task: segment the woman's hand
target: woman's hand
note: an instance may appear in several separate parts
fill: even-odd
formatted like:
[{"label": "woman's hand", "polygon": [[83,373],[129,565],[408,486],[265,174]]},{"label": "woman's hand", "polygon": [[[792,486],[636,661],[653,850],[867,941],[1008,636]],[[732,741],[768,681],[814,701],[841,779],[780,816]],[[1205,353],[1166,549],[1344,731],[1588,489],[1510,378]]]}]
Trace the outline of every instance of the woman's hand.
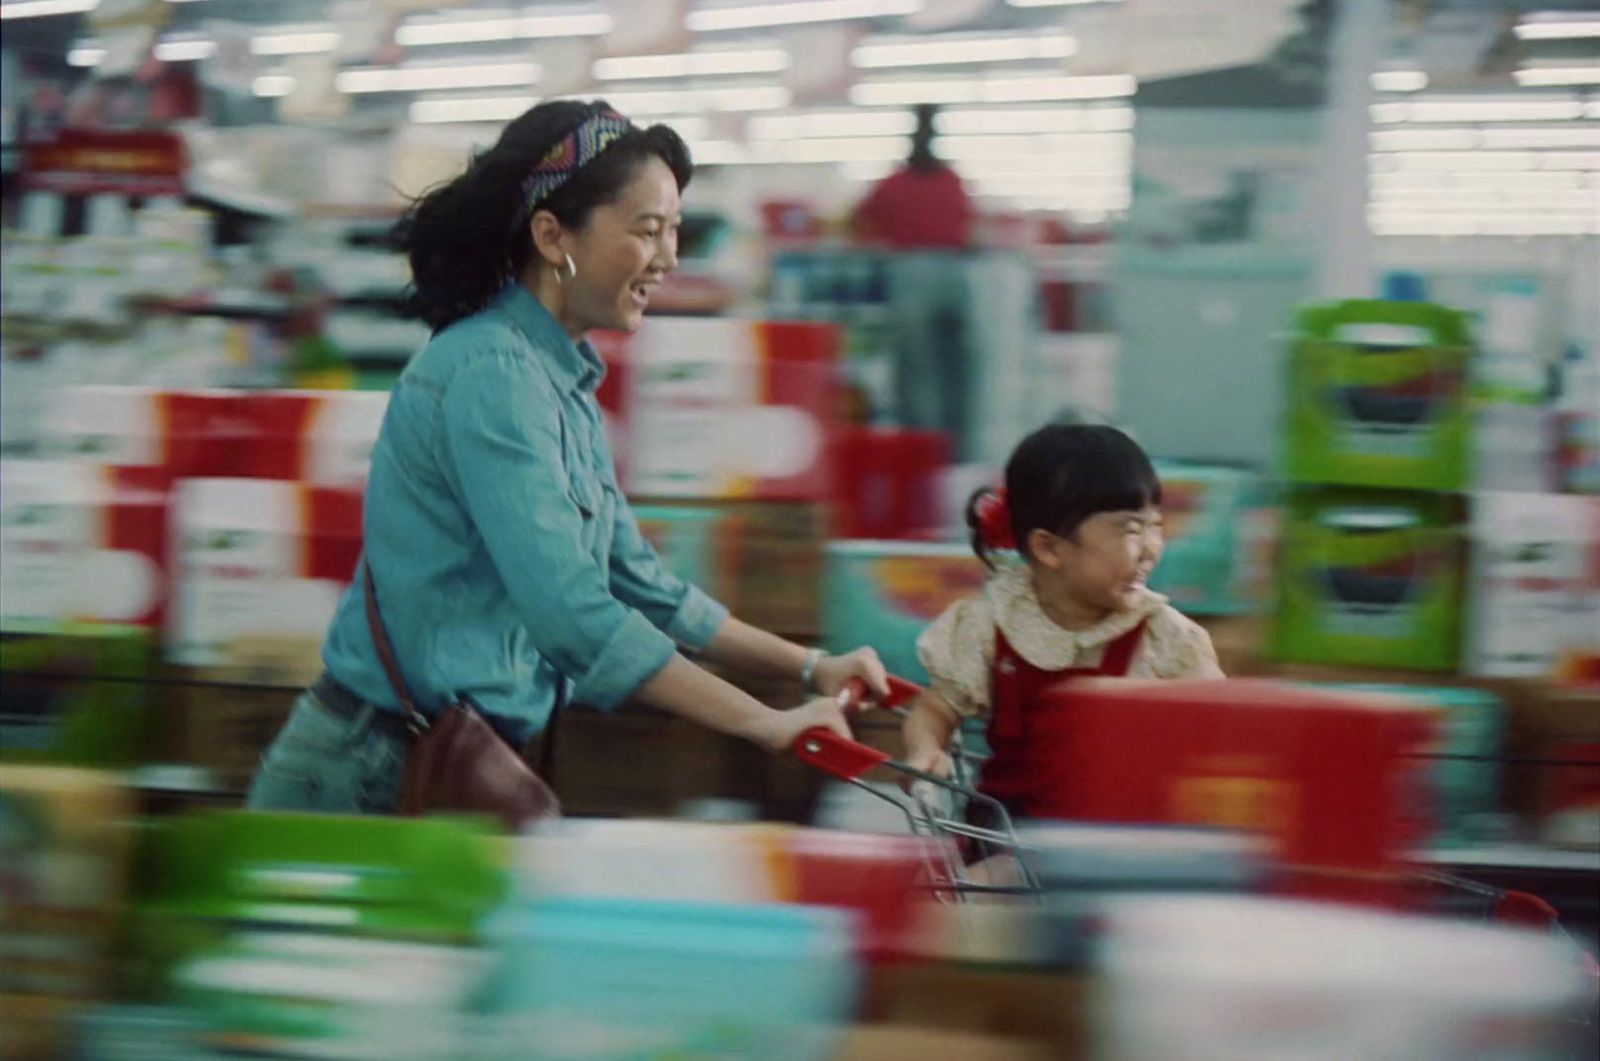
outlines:
[{"label": "woman's hand", "polygon": [[843,655],[825,656],[817,663],[813,676],[813,683],[817,692],[829,697],[835,696],[850,678],[859,678],[865,682],[871,697],[881,699],[890,696],[887,673],[876,651],[869,647],[862,647]]},{"label": "woman's hand", "polygon": [[853,736],[842,711],[832,697],[813,699],[802,706],[789,710],[774,710],[765,731],[756,741],[771,752],[780,754],[791,748],[803,732],[816,727],[824,728],[843,738],[853,740]]}]

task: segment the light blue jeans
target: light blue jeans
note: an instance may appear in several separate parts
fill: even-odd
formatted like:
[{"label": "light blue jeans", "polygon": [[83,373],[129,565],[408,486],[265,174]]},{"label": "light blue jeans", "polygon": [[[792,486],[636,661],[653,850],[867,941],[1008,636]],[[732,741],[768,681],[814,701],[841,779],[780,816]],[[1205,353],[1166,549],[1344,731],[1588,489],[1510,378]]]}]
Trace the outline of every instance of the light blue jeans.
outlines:
[{"label": "light blue jeans", "polygon": [[286,723],[264,755],[245,802],[250,809],[348,814],[392,814],[398,805],[407,748],[401,736],[374,717],[379,710],[366,704],[349,720],[330,712],[310,691],[300,694]]}]

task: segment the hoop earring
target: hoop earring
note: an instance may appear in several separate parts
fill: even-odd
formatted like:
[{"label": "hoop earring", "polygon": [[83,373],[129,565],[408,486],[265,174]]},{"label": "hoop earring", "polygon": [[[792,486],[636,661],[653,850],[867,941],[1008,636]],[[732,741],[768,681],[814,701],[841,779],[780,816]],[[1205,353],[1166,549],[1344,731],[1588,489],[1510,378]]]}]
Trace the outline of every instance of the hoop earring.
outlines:
[{"label": "hoop earring", "polygon": [[564,255],[567,267],[569,279],[576,279],[576,266],[569,252]]}]

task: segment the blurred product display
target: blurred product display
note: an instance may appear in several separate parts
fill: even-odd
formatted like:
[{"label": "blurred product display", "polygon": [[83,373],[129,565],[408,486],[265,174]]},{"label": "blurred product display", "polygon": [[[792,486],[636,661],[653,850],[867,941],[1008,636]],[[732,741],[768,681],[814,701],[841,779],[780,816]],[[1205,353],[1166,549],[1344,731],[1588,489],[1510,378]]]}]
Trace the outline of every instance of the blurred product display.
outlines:
[{"label": "blurred product display", "polygon": [[[23,1061],[844,1059],[848,1061],[1589,1061],[1600,1054],[1600,40],[1594,0],[685,0],[669,3],[521,0],[2,0],[0,115],[0,1058]],[[951,722],[953,782],[909,769],[904,700],[848,713],[856,743],[813,731],[780,756],[642,705],[570,709],[526,747],[569,815],[514,835],[472,817],[349,817],[243,811],[244,792],[299,696],[323,673],[322,640],[370,535],[365,487],[402,373],[433,333],[416,311],[401,222],[409,202],[457,174],[536,100],[603,99],[641,126],[668,124],[688,144],[695,175],[659,234],[638,330],[585,333],[605,372],[579,402],[660,565],[759,628],[835,654],[870,646],[893,677],[928,683],[917,639],[957,601],[996,592],[966,512],[1025,435],[1048,423],[1116,424],[1152,456],[1161,488],[1161,562],[1129,576],[1205,628],[1228,681],[1044,680],[1024,717],[1030,783],[1010,822],[978,795],[991,720]],[[709,669],[774,708],[807,701],[802,675]],[[1079,651],[1086,631],[1040,608]],[[488,196],[529,195],[523,174]]]}]

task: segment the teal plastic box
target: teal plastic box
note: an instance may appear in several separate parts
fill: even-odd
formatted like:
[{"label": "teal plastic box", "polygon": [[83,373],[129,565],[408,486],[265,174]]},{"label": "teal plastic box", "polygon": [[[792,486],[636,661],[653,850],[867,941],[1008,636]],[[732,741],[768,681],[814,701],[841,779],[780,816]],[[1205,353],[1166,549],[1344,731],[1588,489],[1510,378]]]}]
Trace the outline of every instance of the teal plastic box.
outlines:
[{"label": "teal plastic box", "polygon": [[1158,461],[1156,468],[1162,484],[1166,545],[1163,558],[1151,578],[1151,588],[1170,597],[1175,608],[1196,615],[1236,615],[1260,610],[1272,514],[1266,503],[1265,486],[1257,474],[1238,468]]},{"label": "teal plastic box", "polygon": [[717,598],[725,596],[726,586],[723,569],[725,514],[716,508],[662,505],[644,505],[633,510],[643,536],[654,547],[664,566],[671,574]]},{"label": "teal plastic box", "polygon": [[876,649],[890,673],[924,684],[928,676],[916,653],[916,639],[940,614],[959,599],[982,591],[988,572],[968,546],[952,544],[862,541],[830,542],[826,548],[822,611],[823,644],[829,651],[842,653],[865,645]]},{"label": "teal plastic box", "polygon": [[796,1061],[819,1061],[833,1055],[856,999],[858,978],[850,913],[830,908],[777,905],[723,905],[573,897],[507,907],[485,927],[496,965],[485,1002],[502,1039],[480,1051],[484,1058],[523,1058],[533,1043],[546,1061],[688,1057],[741,1057]]},{"label": "teal plastic box", "polygon": [[1411,700],[1440,710],[1439,744],[1432,750],[1429,773],[1432,780],[1433,816],[1435,827],[1430,841],[1434,847],[1464,846],[1486,839],[1488,818],[1499,810],[1500,765],[1498,760],[1503,748],[1506,721],[1504,703],[1494,694],[1478,689],[1384,684],[1339,684],[1335,688]]}]

